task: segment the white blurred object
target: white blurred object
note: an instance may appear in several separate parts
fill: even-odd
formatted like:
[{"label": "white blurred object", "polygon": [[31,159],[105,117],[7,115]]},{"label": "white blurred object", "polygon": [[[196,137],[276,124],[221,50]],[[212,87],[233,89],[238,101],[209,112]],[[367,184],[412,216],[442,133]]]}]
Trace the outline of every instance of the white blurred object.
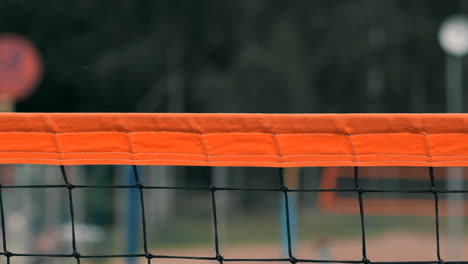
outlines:
[{"label": "white blurred object", "polygon": [[438,36],[440,44],[444,51],[449,54],[455,56],[465,56],[468,52],[468,18],[463,15],[453,15],[446,19],[442,24],[440,28]]}]

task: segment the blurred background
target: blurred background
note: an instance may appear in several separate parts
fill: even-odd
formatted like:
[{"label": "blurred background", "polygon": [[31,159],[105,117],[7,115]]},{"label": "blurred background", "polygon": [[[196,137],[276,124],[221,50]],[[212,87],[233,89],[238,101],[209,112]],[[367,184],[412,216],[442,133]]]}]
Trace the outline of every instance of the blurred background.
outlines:
[{"label": "blurred background", "polygon": [[[468,49],[468,25],[462,21],[452,32],[455,39],[441,40],[441,27],[450,16],[468,13],[468,1],[396,0],[322,1],[302,0],[287,1],[275,0],[98,0],[63,1],[53,0],[0,0],[0,38],[21,37],[30,46],[27,71],[18,76],[31,79],[21,95],[12,97],[10,71],[18,55],[0,48],[0,103],[5,111],[28,112],[149,112],[346,113],[397,112],[410,113],[463,112],[463,79],[468,69],[463,58]],[[390,197],[369,196],[368,236],[369,258],[376,261],[435,260],[435,224],[432,195],[402,197],[394,195]],[[254,257],[263,258],[286,256],[281,193],[249,192],[219,192],[220,241],[224,257]],[[214,256],[210,192],[206,191],[146,191],[149,245],[153,254]],[[138,198],[135,192],[124,189],[75,189],[78,248],[81,254],[121,254],[142,252],[139,221]],[[4,191],[9,250],[19,253],[71,253],[70,222],[66,189],[12,189]],[[322,204],[318,193],[303,193],[294,198],[295,244],[299,258],[342,259],[361,260],[360,221],[356,197],[340,197],[340,203]],[[276,170],[260,168],[159,167],[140,167],[144,184],[170,186],[279,187]],[[466,259],[467,251],[463,197],[446,195],[441,200],[454,202],[455,217],[441,219],[444,260]],[[367,172],[366,185],[382,188],[429,188],[428,171],[410,171],[400,168],[388,168]],[[64,184],[57,166],[22,165],[0,167],[2,184]],[[67,170],[74,184],[130,184],[133,177],[126,166],[68,166]],[[331,179],[325,168],[306,168],[298,171],[292,183],[302,188],[317,188],[326,182],[345,188],[351,183],[349,171],[336,172]],[[463,172],[459,171],[449,182],[449,173],[441,171],[436,175],[442,187],[463,188]],[[74,259],[61,259],[14,257],[14,263],[75,263]],[[137,263],[137,259],[82,259],[81,263]],[[382,198],[396,199],[394,204],[371,206]],[[177,263],[177,260],[158,260],[157,263]],[[197,261],[196,263],[218,263],[214,261]]]},{"label": "blurred background", "polygon": [[226,0],[210,1],[163,0],[61,1],[1,0],[0,5],[0,32],[20,34],[32,41],[39,51],[44,65],[44,74],[37,90],[27,99],[18,103],[16,109],[20,112],[279,112],[319,113],[340,112],[445,112],[445,55],[438,43],[437,37],[440,24],[450,15],[468,11],[468,1],[366,0],[355,2],[341,0],[331,1]]}]

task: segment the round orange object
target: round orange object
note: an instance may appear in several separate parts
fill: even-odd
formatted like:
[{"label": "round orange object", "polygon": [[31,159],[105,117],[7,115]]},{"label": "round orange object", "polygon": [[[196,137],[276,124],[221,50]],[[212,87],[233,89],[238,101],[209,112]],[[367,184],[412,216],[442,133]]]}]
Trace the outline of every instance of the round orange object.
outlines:
[{"label": "round orange object", "polygon": [[0,98],[7,101],[15,101],[23,99],[30,95],[41,79],[42,71],[42,66],[39,54],[38,52],[31,42],[19,36],[13,35],[0,35]]}]

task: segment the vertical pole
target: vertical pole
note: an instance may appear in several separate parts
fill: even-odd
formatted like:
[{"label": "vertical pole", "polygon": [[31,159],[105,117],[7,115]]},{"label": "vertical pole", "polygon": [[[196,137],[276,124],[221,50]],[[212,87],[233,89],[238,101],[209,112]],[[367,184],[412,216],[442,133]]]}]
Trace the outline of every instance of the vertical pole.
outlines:
[{"label": "vertical pole", "polygon": [[462,69],[462,57],[458,56],[447,55],[446,60],[447,67],[446,78],[446,95],[447,113],[463,113],[463,92]]},{"label": "vertical pole", "polygon": [[[133,254],[137,253],[138,243],[139,221],[139,198],[138,189],[134,188],[128,188],[127,205],[128,209],[127,218],[127,250],[128,254]],[[136,185],[135,178],[132,166],[126,166],[127,172],[127,185]],[[137,264],[137,258],[128,258],[127,264]]]},{"label": "vertical pole", "polygon": [[[463,212],[463,193],[451,193],[448,197],[448,217],[447,221],[448,239],[448,254],[452,260],[458,260],[462,255],[463,233],[464,229]],[[447,63],[446,81],[447,85],[446,92],[447,113],[463,113],[463,93],[462,70],[462,57],[447,55]],[[463,185],[463,168],[457,167],[449,167],[447,170],[448,189],[453,190],[460,189]]]},{"label": "vertical pole", "polygon": [[[291,246],[293,250],[296,248],[297,235],[297,218],[298,192],[289,192],[288,197],[289,212],[290,224],[290,228]],[[288,244],[287,221],[287,216],[286,209],[284,205],[284,199],[280,199],[280,204],[281,212],[280,210],[281,224],[281,238],[283,251],[286,257],[288,254]],[[300,184],[300,168],[284,168],[284,184],[290,189],[298,189]]]}]

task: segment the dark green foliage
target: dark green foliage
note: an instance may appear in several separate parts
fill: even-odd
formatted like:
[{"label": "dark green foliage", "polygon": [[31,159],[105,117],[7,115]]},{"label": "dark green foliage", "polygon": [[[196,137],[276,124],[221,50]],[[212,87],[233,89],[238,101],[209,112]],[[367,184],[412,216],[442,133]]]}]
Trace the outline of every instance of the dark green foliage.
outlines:
[{"label": "dark green foliage", "polygon": [[25,35],[36,43],[45,61],[46,71],[39,90],[29,99],[18,104],[17,111],[122,112],[145,111],[234,112],[443,112],[445,108],[444,91],[444,55],[437,43],[437,27],[446,16],[464,11],[466,4],[458,1],[384,0],[380,1],[370,0],[351,1],[347,0],[298,0],[294,1],[272,0],[130,0],[77,0],[70,1],[48,0],[0,0],[0,32],[15,32]]}]

